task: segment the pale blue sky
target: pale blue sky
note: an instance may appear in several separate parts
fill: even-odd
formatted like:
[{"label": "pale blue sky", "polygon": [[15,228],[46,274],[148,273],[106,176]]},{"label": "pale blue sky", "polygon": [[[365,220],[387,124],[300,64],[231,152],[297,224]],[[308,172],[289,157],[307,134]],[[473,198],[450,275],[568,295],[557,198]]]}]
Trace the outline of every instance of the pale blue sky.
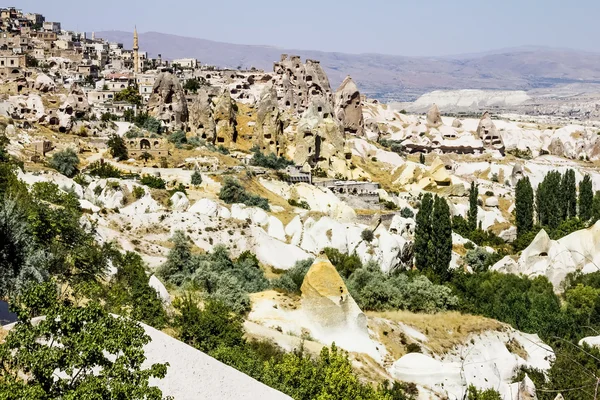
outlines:
[{"label": "pale blue sky", "polygon": [[572,48],[600,52],[599,0],[507,0],[501,1],[479,0],[306,0],[297,2],[286,0],[163,0],[105,0],[101,1],[61,0],[12,0],[14,6],[30,12],[41,12],[50,20],[59,20],[64,28],[81,31],[120,30],[131,31],[136,23],[140,32],[155,31],[233,43],[273,45],[290,49],[303,49],[359,53],[376,53],[433,56],[477,52],[515,46],[532,45]]}]

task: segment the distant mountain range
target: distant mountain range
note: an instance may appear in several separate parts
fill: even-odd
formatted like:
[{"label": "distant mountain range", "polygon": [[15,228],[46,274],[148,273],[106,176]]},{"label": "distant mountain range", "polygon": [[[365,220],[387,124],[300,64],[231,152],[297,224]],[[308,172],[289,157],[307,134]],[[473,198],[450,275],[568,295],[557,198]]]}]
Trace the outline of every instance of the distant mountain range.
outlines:
[{"label": "distant mountain range", "polygon": [[[202,63],[224,67],[254,67],[270,71],[282,53],[293,54],[306,58],[320,60],[327,73],[334,88],[341,83],[346,75],[351,75],[361,91],[371,97],[383,100],[411,101],[424,93],[434,90],[464,89],[523,90],[553,87],[571,83],[600,83],[600,53],[592,53],[575,50],[527,46],[472,54],[442,57],[412,57],[377,54],[356,54],[286,49],[268,46],[232,44],[155,32],[140,33],[140,47],[154,58],[159,54],[166,59],[190,57],[199,59]],[[132,33],[120,31],[95,32],[97,36],[112,42],[122,43],[128,48],[132,48]]]}]

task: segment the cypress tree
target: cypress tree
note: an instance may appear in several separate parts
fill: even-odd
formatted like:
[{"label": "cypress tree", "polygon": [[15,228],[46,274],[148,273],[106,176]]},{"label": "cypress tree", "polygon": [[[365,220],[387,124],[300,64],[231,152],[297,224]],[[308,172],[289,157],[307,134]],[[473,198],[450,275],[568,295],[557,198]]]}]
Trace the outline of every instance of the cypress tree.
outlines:
[{"label": "cypress tree", "polygon": [[596,191],[596,192],[593,199],[592,208],[592,222],[594,223],[600,220],[600,191]]},{"label": "cypress tree", "polygon": [[530,181],[528,177],[524,177],[518,181],[515,191],[515,206],[516,218],[517,236],[520,236],[528,232],[533,228],[533,190]]},{"label": "cypress tree", "polygon": [[429,244],[431,237],[431,232],[432,228],[431,221],[431,216],[433,208],[433,199],[431,193],[426,193],[422,198],[420,207],[416,217],[415,237],[414,244],[415,264],[417,269],[422,270],[426,269],[428,265]]},{"label": "cypress tree", "polygon": [[452,256],[452,232],[451,225],[450,210],[446,200],[442,197],[435,196],[434,207],[432,218],[431,248],[433,251],[433,258],[431,266],[432,270],[442,283],[450,280],[450,273],[449,268]]},{"label": "cypress tree", "polygon": [[592,210],[594,198],[593,187],[592,183],[591,178],[587,173],[583,179],[579,186],[579,218],[585,222],[589,221],[592,217]]},{"label": "cypress tree", "polygon": [[563,197],[562,206],[562,214],[563,220],[576,217],[577,215],[577,189],[576,184],[575,173],[573,169],[568,169],[565,173],[562,178],[560,187],[560,191]]},{"label": "cypress tree", "polygon": [[540,225],[549,227],[553,229],[557,227],[563,219],[564,213],[566,196],[561,192],[562,184],[561,185],[562,177],[559,171],[550,171],[545,177],[538,187],[537,194],[537,202],[538,220]]},{"label": "cypress tree", "polygon": [[478,207],[477,203],[478,197],[478,185],[474,184],[476,183],[472,181],[469,196],[469,209],[467,215],[468,223],[470,231],[475,231],[477,227],[477,219]]}]

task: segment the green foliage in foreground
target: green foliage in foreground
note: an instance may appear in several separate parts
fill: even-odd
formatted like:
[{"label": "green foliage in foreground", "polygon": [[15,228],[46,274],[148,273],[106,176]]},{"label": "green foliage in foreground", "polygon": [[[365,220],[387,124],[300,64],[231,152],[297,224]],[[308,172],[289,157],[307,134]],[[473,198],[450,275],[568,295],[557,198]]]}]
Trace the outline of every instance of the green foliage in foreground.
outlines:
[{"label": "green foliage in foreground", "polygon": [[273,169],[277,170],[284,169],[288,166],[293,164],[293,161],[288,160],[283,157],[278,157],[273,153],[266,155],[262,153],[258,147],[254,147],[252,150],[253,152],[253,156],[250,161],[250,165],[256,166]]},{"label": "green foliage in foreground", "polygon": [[180,313],[176,320],[175,326],[180,339],[250,376],[298,400],[328,399],[403,400],[413,399],[417,392],[415,386],[396,383],[392,386],[386,382],[377,388],[361,382],[353,370],[346,353],[335,346],[323,349],[319,357],[312,358],[301,350],[285,354],[281,349],[267,342],[246,342],[244,338],[241,318],[235,315],[222,303],[208,300],[201,309],[189,295],[176,305]]},{"label": "green foliage in foreground", "polygon": [[166,187],[166,183],[162,178],[151,175],[144,175],[140,180],[140,184],[147,186],[154,189],[165,189]]},{"label": "green foliage in foreground", "polygon": [[[163,378],[166,374],[167,364],[154,364],[147,369],[141,369],[145,357],[143,347],[150,339],[145,333],[143,328],[130,320],[111,316],[98,303],[91,303],[84,307],[76,307],[58,299],[56,287],[51,282],[40,285],[32,286],[16,301],[19,321],[0,346],[0,399],[74,399],[95,398],[134,400],[160,400],[163,393],[157,388],[149,385],[149,378]],[[44,319],[32,322],[33,315],[45,315]],[[23,381],[25,374],[29,379]]]}]

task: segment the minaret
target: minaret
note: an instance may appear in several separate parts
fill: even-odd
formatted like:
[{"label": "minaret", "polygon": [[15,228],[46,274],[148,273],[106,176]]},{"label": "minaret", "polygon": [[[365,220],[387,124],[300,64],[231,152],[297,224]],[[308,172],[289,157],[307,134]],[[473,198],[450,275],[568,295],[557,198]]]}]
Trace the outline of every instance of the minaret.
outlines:
[{"label": "minaret", "polygon": [[133,47],[134,65],[134,71],[135,75],[140,73],[139,68],[139,40],[136,26],[134,29]]}]

